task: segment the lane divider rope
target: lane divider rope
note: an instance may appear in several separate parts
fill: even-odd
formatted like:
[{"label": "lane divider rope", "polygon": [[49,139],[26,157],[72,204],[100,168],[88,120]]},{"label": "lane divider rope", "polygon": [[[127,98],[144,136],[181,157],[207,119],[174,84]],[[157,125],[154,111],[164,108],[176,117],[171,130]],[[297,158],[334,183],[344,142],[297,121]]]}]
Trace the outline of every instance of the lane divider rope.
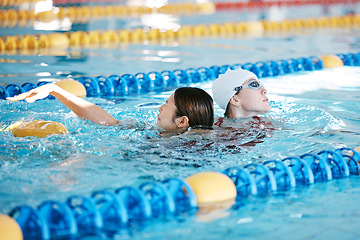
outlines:
[{"label": "lane divider rope", "polygon": [[219,2],[215,3],[216,9],[217,10],[241,10],[245,8],[268,8],[273,6],[277,6],[281,7],[286,6],[290,6],[313,5],[325,5],[342,4],[340,5],[349,4],[354,4],[359,2],[359,0],[290,0],[292,1],[286,0],[281,0],[279,1],[248,1],[244,2],[240,1]]},{"label": "lane divider rope", "polygon": [[[160,72],[152,71],[148,73],[140,72],[136,74],[128,74],[118,75],[114,74],[109,76],[81,77],[76,80],[83,84],[86,90],[87,97],[101,97],[105,98],[129,95],[133,95],[147,93],[162,92],[176,87],[215,80],[220,74],[225,73],[227,69],[235,69],[240,67],[254,73],[260,78],[278,76],[303,71],[311,71],[324,69],[324,64],[323,57],[318,57],[313,56],[307,57],[269,61],[261,61],[253,63],[237,64],[217,66],[181,69],[177,69],[172,71],[166,70]],[[0,85],[0,99],[4,99],[14,96],[50,82],[42,81],[37,84],[28,82],[21,85],[15,84],[10,84],[5,87]],[[339,61],[342,65],[349,66],[360,66],[360,53],[350,53],[346,54],[339,54],[331,56]]]},{"label": "lane divider rope", "polygon": [[[321,5],[344,4],[353,4],[359,2],[359,0],[291,0],[293,1],[285,0],[278,0],[276,1],[235,1],[227,2],[223,1],[219,2],[213,2],[217,10],[224,10],[246,8],[265,8],[273,6],[292,6],[321,4]],[[57,6],[68,5],[93,4],[110,4],[119,3],[124,4],[127,2],[123,0],[52,0],[53,4]],[[19,7],[22,5],[33,5],[43,0],[0,0],[0,6],[9,8],[10,7]],[[166,4],[165,7],[171,4]],[[190,2],[186,4],[191,4]]]},{"label": "lane divider rope", "polygon": [[8,28],[29,26],[33,25],[35,21],[46,22],[50,22],[56,19],[60,21],[67,19],[74,23],[87,23],[87,22],[110,17],[113,18],[121,18],[138,17],[144,14],[149,14],[154,13],[178,15],[185,14],[187,15],[192,14],[200,14],[211,13],[215,11],[215,7],[213,3],[180,3],[176,4],[169,4],[156,8],[142,6],[112,5],[82,6],[54,7],[49,10],[36,13],[32,10],[5,9],[0,11],[0,28]]},{"label": "lane divider rope", "polygon": [[[36,209],[26,205],[16,207],[8,213],[20,226],[25,239],[60,239],[75,237],[82,237],[104,233],[116,233],[119,229],[134,226],[134,224],[144,224],[147,220],[155,218],[174,217],[186,212],[191,214],[197,212],[198,206],[196,196],[192,188],[186,181],[176,178],[170,178],[160,182],[145,182],[138,187],[126,186],[119,188],[114,191],[106,190],[95,191],[89,196],[71,196],[64,202],[49,200],[44,201]],[[236,186],[236,201],[253,196],[265,197],[277,191],[286,191],[299,186],[307,186],[317,182],[325,182],[333,179],[349,177],[351,175],[359,175],[359,168],[360,154],[351,148],[340,148],[333,151],[325,150],[315,154],[304,154],[298,157],[288,157],[279,161],[275,160],[267,161],[261,164],[255,163],[227,168],[222,173],[228,176]]]},{"label": "lane divider rope", "polygon": [[244,34],[256,34],[266,32],[283,32],[296,31],[302,29],[327,28],[348,28],[352,27],[356,28],[360,26],[360,15],[348,15],[342,16],[287,20],[278,22],[270,21],[265,21],[225,23],[221,24],[216,23],[208,25],[200,24],[193,26],[187,25],[183,26],[176,30],[144,29],[139,28],[131,30],[123,29],[124,30],[88,31],[80,31],[60,33],[40,34],[28,34],[23,36],[19,35],[13,36],[5,35],[0,38],[0,53],[13,54],[17,54],[18,51],[25,54],[35,54],[39,51],[45,49],[66,49],[70,47],[86,48],[109,47],[113,47],[119,43],[125,44],[134,43],[145,43],[163,41],[174,41],[194,37],[232,37]]}]

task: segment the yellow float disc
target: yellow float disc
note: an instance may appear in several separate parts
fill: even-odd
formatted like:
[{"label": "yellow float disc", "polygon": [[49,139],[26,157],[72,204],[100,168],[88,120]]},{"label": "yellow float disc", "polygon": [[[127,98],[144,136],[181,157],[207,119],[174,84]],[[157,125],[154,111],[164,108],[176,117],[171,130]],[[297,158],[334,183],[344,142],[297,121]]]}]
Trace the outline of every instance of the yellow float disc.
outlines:
[{"label": "yellow float disc", "polygon": [[193,36],[199,37],[206,36],[210,33],[209,32],[208,28],[204,25],[199,24],[199,25],[194,26],[193,29]]},{"label": "yellow float disc", "polygon": [[334,55],[325,55],[321,57],[322,60],[325,68],[331,68],[344,66],[343,62],[338,56]]},{"label": "yellow float disc", "polygon": [[75,80],[68,79],[64,79],[55,83],[56,85],[69,92],[79,97],[86,97],[86,90],[84,86],[79,82]]},{"label": "yellow float disc", "polygon": [[119,36],[117,32],[112,30],[109,30],[104,32],[100,35],[100,39],[101,43],[115,43],[119,42]]},{"label": "yellow float disc", "polygon": [[89,40],[89,44],[94,45],[98,45],[100,42],[100,35],[98,31],[89,31],[88,34]]},{"label": "yellow float disc", "polygon": [[120,30],[119,37],[119,41],[122,43],[128,43],[130,39],[130,35],[131,35],[129,30],[122,30],[121,32]]},{"label": "yellow float disc", "polygon": [[66,134],[69,132],[68,131],[64,125],[58,122],[53,121],[35,120],[34,121],[26,122],[17,122],[8,127],[6,130],[12,130],[12,134],[16,137],[25,137],[30,136],[41,137],[45,137],[49,135],[56,134]]},{"label": "yellow float disc", "polygon": [[196,195],[198,204],[216,203],[217,202],[232,200],[236,198],[237,191],[235,186],[232,180],[224,174],[216,172],[204,172],[195,174],[185,179],[185,180],[191,187]]},{"label": "yellow float disc", "polygon": [[257,21],[250,21],[245,23],[246,29],[246,33],[252,35],[257,36],[261,36],[264,32],[264,27],[262,23],[263,22]]},{"label": "yellow float disc", "polygon": [[70,40],[68,36],[66,34],[58,33],[54,33],[47,35],[47,37],[49,41],[50,47],[55,48],[68,48],[70,44]]},{"label": "yellow float disc", "polygon": [[356,147],[355,146],[354,150],[360,153],[360,146]]},{"label": "yellow float disc", "polygon": [[[353,149],[354,150],[359,153],[360,153],[360,146],[358,146]],[[352,151],[349,155],[352,157],[353,156],[353,152]],[[360,160],[359,163],[360,165]]]},{"label": "yellow float disc", "polygon": [[3,39],[0,39],[0,52],[4,51],[5,49],[5,43]]},{"label": "yellow float disc", "polygon": [[21,38],[19,42],[19,48],[22,49],[37,49],[39,44],[38,45],[38,41],[34,36],[30,35],[26,35],[22,37]]},{"label": "yellow float disc", "polygon": [[190,26],[185,26],[181,27],[176,33],[176,36],[179,38],[187,37],[191,37],[192,35],[192,30]]},{"label": "yellow float disc", "polygon": [[150,29],[147,33],[147,38],[151,41],[155,41],[159,39],[160,37],[160,33],[159,29]]},{"label": "yellow float disc", "polygon": [[0,214],[0,236],[1,240],[22,240],[23,238],[22,232],[20,227],[16,221],[12,218],[6,215],[2,214]]},{"label": "yellow float disc", "polygon": [[216,7],[214,3],[208,2],[210,3],[205,3],[199,4],[197,5],[198,11],[202,13],[203,14],[211,14],[215,12],[216,11]]},{"label": "yellow float disc", "polygon": [[57,14],[53,8],[52,10],[40,12],[36,14],[36,16],[37,20],[41,22],[45,22],[47,23],[55,20],[56,18],[57,20]]}]

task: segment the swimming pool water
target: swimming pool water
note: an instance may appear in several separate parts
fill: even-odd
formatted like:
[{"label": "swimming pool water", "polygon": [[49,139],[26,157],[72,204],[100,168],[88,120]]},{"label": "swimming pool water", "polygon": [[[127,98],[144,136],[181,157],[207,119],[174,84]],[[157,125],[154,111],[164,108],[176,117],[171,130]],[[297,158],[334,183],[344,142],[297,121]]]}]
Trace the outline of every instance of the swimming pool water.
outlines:
[{"label": "swimming pool water", "polygon": [[[189,134],[168,138],[159,137],[156,127],[157,109],[172,92],[135,95],[105,99],[97,98],[87,99],[103,107],[119,119],[132,118],[137,124],[137,128],[103,127],[82,121],[56,100],[44,100],[33,103],[0,101],[0,124],[8,125],[15,121],[41,119],[62,122],[71,132],[67,135],[56,135],[45,138],[15,138],[8,132],[0,131],[0,213],[7,213],[16,206],[25,204],[35,207],[45,200],[65,201],[71,195],[88,195],[96,190],[113,189],[127,185],[136,186],[146,181],[159,181],[172,177],[184,178],[200,171],[221,171],[229,167],[274,159],[279,160],[286,157],[341,147],[354,147],[360,145],[360,100],[359,67],[344,67],[335,69],[299,73],[262,79],[267,89],[273,110],[264,117],[272,122],[278,129],[265,136],[259,143],[252,147],[240,145],[255,139],[258,133],[250,130],[240,140],[239,147],[229,149],[227,141],[219,141],[207,148],[201,147],[213,141],[211,134],[195,135]],[[137,45],[120,46],[114,49],[76,49],[64,50],[53,55],[2,55],[1,58],[14,60],[0,64],[2,85],[64,78],[70,76],[92,76],[170,70],[206,66],[294,58],[306,56],[352,52],[359,52],[359,29],[316,29],[316,30],[260,36],[248,36],[236,38],[201,38],[173,44]],[[121,229],[114,238],[151,239],[220,239],[358,239],[360,232],[356,224],[359,217],[358,202],[360,190],[358,175],[276,193],[262,198],[254,197],[241,201],[223,216],[210,220],[212,216],[187,215],[164,219],[155,219],[142,225]],[[211,93],[211,81],[196,85]],[[220,117],[224,113],[216,106],[216,115]],[[187,143],[196,139],[197,144],[190,147]]]},{"label": "swimming pool water", "polygon": [[[1,123],[8,124],[21,118],[25,120],[36,119],[53,120],[61,122],[69,129],[70,134],[53,136],[41,139],[35,138],[15,138],[8,132],[1,132],[1,162],[2,174],[0,183],[2,212],[7,212],[16,206],[25,204],[35,206],[45,200],[54,199],[61,201],[72,195],[88,195],[95,190],[112,189],[128,185],[135,186],[146,181],[159,181],[172,177],[185,178],[194,173],[207,170],[220,171],[232,166],[244,165],[250,162],[261,162],[272,159],[277,159],[346,146],[353,147],[359,143],[359,118],[357,112],[360,106],[359,98],[360,83],[352,80],[360,76],[358,67],[346,67],[338,69],[296,74],[282,77],[263,79],[272,100],[273,111],[266,116],[281,128],[255,146],[226,151],[226,143],[220,143],[214,148],[204,149],[200,146],[208,143],[209,137],[183,136],[164,139],[159,137],[154,125],[157,114],[157,107],[170,93],[118,99],[103,99],[93,98],[89,100],[100,105],[119,118],[130,116],[140,119],[139,128],[127,130],[116,127],[100,127],[90,123],[85,123],[79,119],[56,100],[44,100],[30,104],[23,102],[9,103],[1,100]],[[209,223],[199,222],[196,216],[185,217],[179,220],[171,219],[169,223],[155,221],[140,230],[132,229],[118,233],[122,237],[134,234],[134,239],[179,236],[196,239],[225,237],[250,239],[264,237],[284,239],[294,233],[289,228],[299,235],[294,239],[301,239],[311,236],[320,239],[328,234],[329,230],[337,232],[334,236],[345,234],[350,239],[360,233],[352,227],[359,214],[356,203],[359,192],[358,176],[347,179],[334,180],[327,183],[317,183],[309,187],[297,188],[290,192],[280,193],[264,198],[245,199],[236,210],[230,211],[229,216]],[[339,86],[328,80],[329,75],[335,77],[344,75],[348,82]],[[198,141],[196,147],[190,148],[180,145],[194,138]],[[296,93],[288,92],[298,84]],[[318,88],[310,86],[316,80]],[[210,84],[205,84],[205,89],[210,90]],[[304,232],[300,230],[305,226],[308,230]],[[217,115],[222,112],[217,108]],[[345,91],[346,98],[342,97]],[[343,222],[349,222],[350,226]]]}]

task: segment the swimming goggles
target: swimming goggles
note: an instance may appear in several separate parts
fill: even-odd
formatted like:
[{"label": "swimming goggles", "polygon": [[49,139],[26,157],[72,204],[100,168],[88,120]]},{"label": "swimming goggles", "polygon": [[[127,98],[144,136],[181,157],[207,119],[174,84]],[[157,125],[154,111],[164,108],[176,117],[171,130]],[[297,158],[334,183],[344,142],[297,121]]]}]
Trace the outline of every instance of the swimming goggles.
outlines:
[{"label": "swimming goggles", "polygon": [[260,88],[261,87],[265,88],[263,84],[261,82],[254,79],[252,80],[250,80],[246,86],[239,86],[234,88],[235,91],[237,92],[244,88],[247,88],[256,90]]}]

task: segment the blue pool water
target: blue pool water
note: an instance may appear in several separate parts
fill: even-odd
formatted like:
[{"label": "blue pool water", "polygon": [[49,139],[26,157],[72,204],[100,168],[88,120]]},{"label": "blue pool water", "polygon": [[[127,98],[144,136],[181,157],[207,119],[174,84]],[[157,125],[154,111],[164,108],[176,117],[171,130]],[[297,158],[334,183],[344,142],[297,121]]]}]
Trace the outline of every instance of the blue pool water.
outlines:
[{"label": "blue pool water", "polygon": [[[251,130],[241,137],[236,148],[229,148],[226,139],[204,149],[213,139],[214,133],[195,135],[190,133],[169,138],[160,137],[156,128],[157,109],[173,91],[109,98],[87,98],[92,102],[98,104],[119,119],[132,118],[138,125],[132,129],[123,129],[119,127],[103,127],[82,121],[56,100],[44,100],[33,103],[0,101],[0,124],[5,126],[22,119],[27,120],[41,119],[61,122],[69,129],[69,135],[55,135],[45,138],[14,138],[10,132],[0,131],[0,213],[7,213],[16,206],[27,205],[34,207],[48,199],[64,201],[71,195],[89,196],[93,191],[106,189],[111,190],[127,185],[136,186],[147,181],[160,181],[172,177],[183,178],[201,171],[220,171],[233,166],[243,166],[250,162],[261,163],[267,160],[277,160],[306,153],[316,153],[325,149],[333,150],[340,147],[355,147],[360,145],[360,93],[360,67],[344,67],[310,72],[302,72],[275,77],[263,78],[273,110],[264,117],[278,129],[267,134],[253,147],[240,145],[255,140],[258,133]],[[358,29],[318,29],[314,30],[261,36],[246,36],[235,38],[209,38],[189,39],[185,42],[160,44],[119,46],[115,49],[67,49],[52,55],[1,55],[1,59],[12,60],[0,64],[1,73],[0,84],[4,86],[13,83],[47,81],[69,77],[92,76],[170,70],[207,66],[284,59],[342,53],[356,53],[360,50]],[[360,234],[357,223],[360,213],[357,206],[360,195],[360,184],[358,175],[347,178],[318,183],[284,192],[277,192],[266,197],[252,197],[241,200],[229,211],[203,216],[192,214],[171,218],[151,220],[144,225],[121,229],[113,238],[118,239],[221,239],[358,239]],[[310,16],[319,16],[322,8],[314,7],[299,12],[291,8],[284,12],[286,17],[303,14],[310,9]],[[254,20],[264,16],[264,12],[253,12],[240,15],[245,19]],[[227,15],[220,13],[212,17],[201,16],[202,20],[240,16],[234,13]],[[211,94],[211,81],[193,85],[203,88]],[[337,6],[329,10],[343,13],[348,9]],[[196,21],[196,17],[188,17],[178,21]],[[216,106],[216,116],[222,116],[223,112]],[[188,143],[196,139],[197,144],[190,147]]]},{"label": "blue pool water", "polygon": [[[112,189],[127,185],[136,186],[147,181],[160,181],[172,177],[185,178],[194,173],[207,170],[220,171],[233,166],[242,166],[251,162],[260,163],[267,160],[296,156],[309,152],[316,153],[325,149],[334,149],[340,147],[354,147],[359,145],[359,81],[354,81],[360,74],[358,67],[346,67],[338,69],[297,74],[281,77],[264,79],[274,110],[266,116],[281,128],[268,137],[262,138],[263,142],[251,147],[227,150],[226,142],[220,142],[213,148],[204,149],[200,148],[209,142],[209,137],[188,136],[174,137],[167,139],[160,138],[154,125],[157,114],[157,107],[170,93],[137,97],[126,97],[119,100],[109,100],[94,98],[88,100],[100,105],[119,118],[130,116],[140,119],[140,129],[123,130],[117,127],[101,127],[81,121],[56,100],[44,100],[29,104],[23,102],[9,103],[1,100],[1,123],[7,124],[20,119],[28,120],[37,119],[53,120],[61,122],[69,129],[70,134],[53,136],[41,139],[35,138],[14,138],[10,132],[0,132],[1,136],[1,211],[6,213],[16,206],[23,205],[38,206],[41,202],[51,199],[64,201],[71,195],[88,195],[95,190]],[[147,238],[151,239],[181,236],[199,239],[206,237],[216,239],[222,236],[233,238],[278,238],[280,233],[284,239],[297,232],[297,240],[312,237],[319,239],[328,236],[350,236],[344,239],[356,239],[359,233],[355,226],[356,220],[359,216],[357,205],[360,189],[358,176],[320,183],[265,197],[245,199],[236,210],[230,211],[229,216],[209,223],[198,222],[196,215],[182,220],[171,219],[166,224],[161,220],[151,223],[143,229],[127,231],[119,233],[121,237],[133,234],[135,239]],[[349,80],[345,87],[324,79],[333,75],[344,76]],[[198,145],[191,148],[181,145],[195,138]],[[310,86],[316,80],[319,87]],[[205,89],[210,90],[210,84],[204,84]],[[296,86],[296,92],[289,92]],[[217,107],[217,115],[221,112]],[[251,137],[243,141],[251,141]]]}]

